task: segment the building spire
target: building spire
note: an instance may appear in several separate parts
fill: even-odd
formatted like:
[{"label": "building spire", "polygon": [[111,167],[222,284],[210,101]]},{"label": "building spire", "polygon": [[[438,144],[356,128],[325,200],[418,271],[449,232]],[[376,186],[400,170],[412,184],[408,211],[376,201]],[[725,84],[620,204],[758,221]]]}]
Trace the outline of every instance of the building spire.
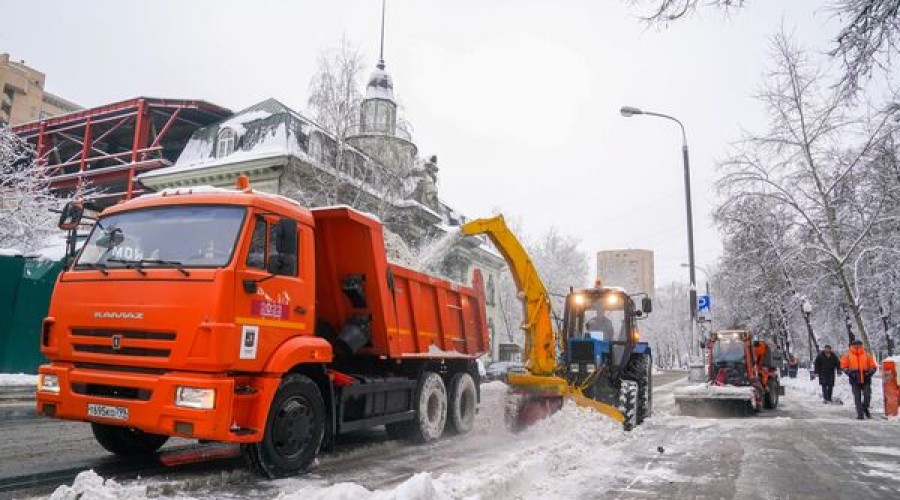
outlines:
[{"label": "building spire", "polygon": [[384,57],[383,59],[384,45],[384,38],[385,20],[386,0],[382,0],[382,14],[381,27],[380,48],[379,61],[377,67],[382,70],[385,68]]}]

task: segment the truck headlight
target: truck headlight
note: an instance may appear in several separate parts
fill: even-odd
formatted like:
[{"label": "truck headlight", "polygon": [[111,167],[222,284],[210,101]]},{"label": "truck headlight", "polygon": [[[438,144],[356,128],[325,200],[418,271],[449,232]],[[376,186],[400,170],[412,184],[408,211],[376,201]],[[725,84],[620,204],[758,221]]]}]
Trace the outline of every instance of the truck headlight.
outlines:
[{"label": "truck headlight", "polygon": [[175,404],[177,406],[198,409],[213,409],[215,404],[215,389],[201,388],[179,386],[176,387]]},{"label": "truck headlight", "polygon": [[571,363],[573,364],[570,364],[569,371],[574,373],[578,373],[579,371],[579,365],[575,363]]},{"label": "truck headlight", "polygon": [[585,372],[588,373],[593,373],[596,369],[596,368],[595,364],[591,363],[585,366]]},{"label": "truck headlight", "polygon": [[51,393],[58,394],[60,391],[59,379],[57,375],[40,374],[38,378],[38,390],[42,392],[46,392]]}]

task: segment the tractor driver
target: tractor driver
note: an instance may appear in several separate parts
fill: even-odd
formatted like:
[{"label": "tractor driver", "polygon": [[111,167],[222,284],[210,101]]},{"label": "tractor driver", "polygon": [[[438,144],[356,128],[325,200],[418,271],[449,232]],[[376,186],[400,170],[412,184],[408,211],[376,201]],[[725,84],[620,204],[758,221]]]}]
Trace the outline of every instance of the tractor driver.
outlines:
[{"label": "tractor driver", "polygon": [[602,340],[611,341],[615,333],[615,329],[611,320],[606,316],[604,308],[600,304],[596,304],[593,309],[594,313],[593,317],[586,321],[585,326],[586,336],[591,336],[591,332],[599,332],[602,336]]}]

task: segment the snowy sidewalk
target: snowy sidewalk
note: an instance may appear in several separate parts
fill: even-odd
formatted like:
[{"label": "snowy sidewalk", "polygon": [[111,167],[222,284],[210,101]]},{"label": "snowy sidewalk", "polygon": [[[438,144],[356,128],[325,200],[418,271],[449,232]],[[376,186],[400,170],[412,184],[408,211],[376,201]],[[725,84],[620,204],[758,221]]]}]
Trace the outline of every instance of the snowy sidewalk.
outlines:
[{"label": "snowy sidewalk", "polygon": [[37,375],[0,373],[0,421],[25,418],[36,418],[35,407],[35,396]]}]

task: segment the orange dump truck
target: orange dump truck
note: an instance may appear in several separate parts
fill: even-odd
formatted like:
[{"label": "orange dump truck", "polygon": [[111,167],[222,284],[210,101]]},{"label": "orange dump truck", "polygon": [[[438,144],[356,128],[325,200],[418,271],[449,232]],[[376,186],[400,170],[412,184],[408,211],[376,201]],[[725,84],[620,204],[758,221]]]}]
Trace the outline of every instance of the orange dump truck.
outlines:
[{"label": "orange dump truck", "polygon": [[[99,216],[84,246],[58,280],[41,336],[41,350],[51,362],[40,369],[36,411],[43,416],[90,422],[98,443],[115,454],[153,454],[172,436],[238,444],[250,469],[273,478],[303,471],[338,434],[384,424],[390,436],[430,442],[446,431],[462,434],[472,429],[480,382],[475,360],[488,349],[483,280],[477,270],[470,288],[387,263],[381,222],[347,207],[309,210],[286,198],[244,189],[193,189],[149,195],[108,208]],[[59,226],[72,229],[82,220],[78,206],[67,206]]]}]

